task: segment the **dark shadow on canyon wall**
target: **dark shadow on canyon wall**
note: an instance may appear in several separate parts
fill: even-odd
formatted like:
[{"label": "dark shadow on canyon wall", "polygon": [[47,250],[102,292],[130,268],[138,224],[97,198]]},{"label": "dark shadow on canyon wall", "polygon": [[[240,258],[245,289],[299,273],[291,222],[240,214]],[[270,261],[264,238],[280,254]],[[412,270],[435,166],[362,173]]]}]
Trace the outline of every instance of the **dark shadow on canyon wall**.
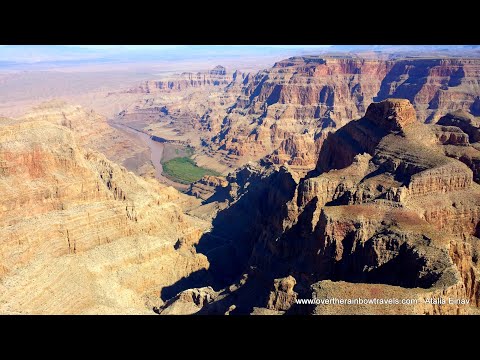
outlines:
[{"label": "dark shadow on canyon wall", "polygon": [[160,296],[163,301],[165,301],[172,298],[182,291],[195,287],[202,287],[210,285],[210,277],[207,270],[203,269],[192,273],[187,277],[182,278],[175,283],[169,286],[163,287]]},{"label": "dark shadow on canyon wall", "polygon": [[[203,308],[199,313],[224,313],[228,310],[232,314],[250,314],[256,306],[266,306],[274,279],[292,275],[298,281],[294,290],[302,293],[300,297],[310,297],[310,285],[321,280],[330,279],[336,281],[379,283],[409,287],[430,287],[444,271],[428,271],[432,276],[423,275],[426,264],[424,257],[413,251],[424,240],[415,238],[406,238],[401,234],[387,232],[381,223],[373,235],[360,246],[358,242],[358,227],[342,240],[343,258],[337,259],[338,245],[327,236],[324,210],[317,209],[319,199],[315,198],[296,215],[297,222],[290,227],[285,227],[285,221],[289,216],[288,206],[296,201],[295,192],[298,188],[300,193],[302,188],[287,170],[282,168],[267,175],[247,166],[236,173],[235,186],[213,195],[217,201],[230,199],[232,205],[217,214],[211,231],[203,235],[196,247],[196,251],[206,256],[210,264],[208,271],[197,272],[162,290],[162,299],[167,299],[188,288],[211,286],[217,291],[231,285],[236,289],[227,296]],[[327,138],[320,153],[319,167],[309,175],[350,166],[357,154],[368,153],[372,156],[382,138],[390,132],[365,117],[349,123]],[[375,244],[382,240],[395,252],[390,259],[377,259]],[[329,203],[330,206],[347,204],[346,199],[339,199],[337,203]],[[386,173],[387,168],[382,167],[370,176]],[[311,221],[317,212],[321,211],[319,222]],[[392,176],[404,176],[404,170],[399,171]],[[234,192],[233,198],[229,198],[229,191]]]},{"label": "dark shadow on canyon wall", "polygon": [[[240,187],[238,200],[229,207],[218,213],[212,224],[212,230],[203,235],[196,246],[197,253],[204,254],[208,259],[210,266],[208,270],[196,272],[172,285],[162,289],[161,298],[166,300],[189,288],[211,286],[217,291],[237,281],[244,272],[252,273],[249,268],[249,264],[254,244],[261,239],[276,233],[280,234],[284,231],[281,223],[287,212],[286,203],[292,199],[297,185],[294,179],[286,170],[275,171],[259,180],[259,174],[247,169],[237,174],[237,182]],[[264,292],[249,279],[242,289],[242,293],[250,291],[257,293],[255,298],[268,296],[271,281]],[[243,309],[236,309],[237,312],[252,308],[253,304],[244,304]],[[256,275],[251,276],[258,279]],[[253,288],[249,289],[251,283]]]},{"label": "dark shadow on canyon wall", "polygon": [[338,130],[334,133],[329,133],[320,151],[316,169],[307,175],[312,176],[335,169],[342,169],[350,166],[353,162],[356,155],[366,153],[373,155],[377,146],[383,137],[390,133],[376,124],[364,116],[363,118],[350,122]]},{"label": "dark shadow on canyon wall", "polygon": [[[441,60],[431,59],[420,61],[405,60],[398,61],[387,74],[382,81],[379,92],[373,100],[377,102],[390,98],[403,98],[408,100],[413,103],[415,96],[425,84],[428,78],[430,67],[438,64]],[[408,77],[404,79],[406,73]],[[396,85],[392,87],[392,83]]]}]

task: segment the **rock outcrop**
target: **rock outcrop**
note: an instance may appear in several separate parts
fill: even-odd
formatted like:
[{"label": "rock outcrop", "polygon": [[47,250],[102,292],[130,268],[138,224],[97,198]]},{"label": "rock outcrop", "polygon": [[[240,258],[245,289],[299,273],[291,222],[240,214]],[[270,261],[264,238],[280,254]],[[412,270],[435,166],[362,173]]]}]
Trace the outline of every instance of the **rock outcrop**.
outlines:
[{"label": "rock outcrop", "polygon": [[270,293],[269,299],[267,304],[267,308],[271,310],[282,311],[288,310],[293,305],[294,305],[297,298],[297,293],[293,289],[296,284],[296,280],[291,276],[281,279],[275,279],[274,283],[274,287]]},{"label": "rock outcrop", "polygon": [[155,311],[163,315],[190,315],[199,312],[204,307],[211,303],[217,296],[217,294],[212,287],[204,287],[206,288],[190,289],[183,291],[165,304],[162,309],[154,308]]},{"label": "rock outcrop", "polygon": [[397,131],[401,131],[406,127],[417,122],[415,110],[408,100],[402,99],[395,99],[391,98],[387,101],[371,104],[368,108],[365,115],[373,124],[389,132]]},{"label": "rock outcrop", "polygon": [[223,188],[227,186],[228,182],[222,177],[206,175],[199,180],[191,184],[187,193],[203,200],[206,200],[212,196],[215,192],[221,190],[218,188]]},{"label": "rock outcrop", "polygon": [[441,130],[437,133],[440,141],[444,146],[445,155],[459,160],[467,165],[473,172],[475,182],[480,183],[480,119],[473,116],[463,111],[457,111],[448,114],[441,118],[437,123]]},{"label": "rock outcrop", "polygon": [[[369,105],[364,118],[351,122],[329,135],[320,151],[317,168],[301,180],[287,167],[247,165],[228,178],[229,185],[210,199],[228,204],[216,217],[210,234],[199,241],[196,250],[207,255],[210,263],[211,282],[220,295],[201,309],[198,313],[298,313],[302,314],[367,313],[457,314],[478,313],[480,281],[478,263],[480,216],[480,189],[469,166],[450,155],[445,147],[472,148],[468,135],[459,128],[451,125],[430,125],[419,122],[411,102],[401,99],[392,99]],[[301,305],[295,299],[314,297],[321,299],[392,298],[406,303],[348,305],[336,303]],[[430,298],[457,299],[456,303],[440,304],[429,302]],[[239,230],[229,227],[234,217],[240,225]],[[214,269],[226,269],[225,264],[229,264],[228,277]],[[234,288],[228,287],[234,277],[243,281],[233,280]]]},{"label": "rock outcrop", "polygon": [[455,112],[447,114],[438,120],[437,124],[440,125],[451,126],[459,128],[469,136],[470,142],[474,143],[480,141],[480,119],[479,119],[464,111],[455,111]]}]

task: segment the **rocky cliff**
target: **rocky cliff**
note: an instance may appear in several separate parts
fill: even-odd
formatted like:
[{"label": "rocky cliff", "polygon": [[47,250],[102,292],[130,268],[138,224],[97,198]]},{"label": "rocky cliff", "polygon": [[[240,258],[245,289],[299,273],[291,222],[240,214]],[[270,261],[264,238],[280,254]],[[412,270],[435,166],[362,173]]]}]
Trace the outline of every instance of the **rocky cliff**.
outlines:
[{"label": "rocky cliff", "polygon": [[455,111],[440,118],[436,125],[442,129],[436,134],[441,134],[440,139],[446,155],[459,160],[468,166],[473,172],[475,182],[480,183],[480,119],[464,111]]},{"label": "rocky cliff", "polygon": [[179,249],[174,245],[181,241],[187,244],[195,243],[207,227],[208,223],[185,214],[183,208],[190,200],[172,188],[144,180],[110,161],[102,154],[82,146],[91,142],[98,134],[86,125],[93,121],[101,134],[102,124],[95,115],[84,117],[78,108],[65,106],[58,117],[58,106],[50,104],[21,119],[1,119],[0,124],[0,249],[0,313],[58,314],[111,313],[150,313],[153,305],[159,305],[158,291],[192,273],[208,267],[208,262],[204,255],[196,255],[189,245]]},{"label": "rocky cliff", "polygon": [[[418,121],[416,112],[409,100],[393,99],[369,105],[363,118],[351,122],[329,135],[320,151],[316,169],[301,179],[288,167],[248,165],[227,178],[229,184],[220,188],[206,203],[216,201],[228,204],[214,219],[211,233],[203,236],[196,247],[197,251],[206,255],[210,263],[211,279],[200,283],[205,301],[192,303],[190,293],[174,298],[158,311],[182,312],[182,307],[196,313],[242,313],[265,314],[300,313],[307,314],[364,313],[462,314],[477,313],[480,305],[480,286],[478,256],[480,249],[480,186],[475,182],[471,166],[451,155],[451,148],[475,149],[476,139],[453,125],[428,125]],[[379,306],[335,304],[298,305],[296,298],[392,298],[410,303]],[[431,298],[460,299],[463,303],[441,305],[424,301]]]},{"label": "rocky cliff", "polygon": [[221,68],[202,74],[185,74],[157,82],[148,82],[140,87],[144,93],[151,96],[154,105],[139,104],[137,109],[132,109],[132,116],[141,116],[145,108],[167,104],[172,121],[170,126],[180,133],[193,132],[199,136],[204,156],[214,158],[226,166],[235,167],[264,158],[271,163],[279,165],[286,163],[295,171],[303,173],[314,168],[321,147],[329,132],[334,132],[350,121],[362,117],[371,102],[392,98],[403,98],[410,101],[420,122],[435,123],[447,113],[458,110],[469,112],[475,116],[480,115],[480,93],[479,89],[480,59],[398,59],[394,60],[366,59],[354,57],[329,57],[306,56],[292,58],[277,62],[273,67],[254,74],[246,74],[236,71],[231,77]]},{"label": "rocky cliff", "polygon": [[389,69],[389,64],[383,61],[356,59],[326,59],[314,57],[302,57],[285,60],[277,63],[270,69],[245,77],[245,84],[239,97],[231,107],[218,135],[212,138],[213,145],[224,150],[241,161],[255,160],[274,152],[270,159],[273,163],[280,164],[287,163],[298,170],[309,169],[314,165],[318,151],[327,132],[339,127],[352,119],[360,116],[377,93],[383,78]]},{"label": "rocky cliff", "polygon": [[[319,150],[327,132],[334,131],[353,119],[361,117],[370,103],[388,98],[402,98],[410,100],[416,111],[418,121],[434,123],[443,115],[454,110],[476,111],[478,103],[480,59],[449,59],[371,60],[352,58],[299,57],[278,62],[272,68],[247,77],[241,93],[221,127],[219,134],[211,139],[214,147],[226,150],[241,162],[256,159],[274,152],[270,159],[273,163],[280,164],[287,163],[294,168],[312,168]],[[304,134],[300,138],[295,134]]]},{"label": "rocky cliff", "polygon": [[129,92],[132,92],[148,94],[160,91],[182,91],[190,88],[194,88],[212,86],[227,86],[237,75],[237,73],[232,74],[227,72],[224,66],[218,65],[208,72],[198,72],[196,73],[186,72],[174,75],[169,78],[153,81],[145,81],[136,88],[130,90]]},{"label": "rocky cliff", "polygon": [[[143,175],[146,177],[153,177],[154,169],[149,159],[149,150],[147,146],[138,141],[134,141],[123,132],[116,129],[108,125],[106,118],[94,112],[77,105],[72,105],[60,100],[52,100],[38,105],[33,108],[21,118],[27,121],[46,121],[69,129],[75,133],[75,139],[81,147],[94,150],[102,153],[109,159],[119,164],[127,166],[129,170],[133,171],[138,175]],[[134,162],[131,159],[139,160]]]},{"label": "rocky cliff", "polygon": [[442,115],[455,110],[475,111],[479,99],[480,59],[406,59],[393,62],[390,71],[386,74],[375,100],[381,100],[392,97],[409,99],[416,109],[419,120],[423,122],[435,123]]}]

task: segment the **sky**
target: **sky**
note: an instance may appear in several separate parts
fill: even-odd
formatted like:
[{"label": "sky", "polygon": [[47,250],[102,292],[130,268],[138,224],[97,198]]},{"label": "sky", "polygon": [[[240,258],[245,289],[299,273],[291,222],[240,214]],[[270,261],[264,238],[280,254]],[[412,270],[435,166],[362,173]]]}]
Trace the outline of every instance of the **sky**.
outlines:
[{"label": "sky", "polygon": [[[176,49],[184,47],[188,47],[188,45],[64,45],[70,47],[80,47],[88,49],[103,50],[119,49],[130,50],[167,50]],[[327,48],[332,45],[236,45],[231,47],[235,47],[254,48],[252,47],[260,48],[271,47],[275,48],[288,49],[316,48]],[[219,47],[223,47],[225,45],[219,45]],[[198,47],[202,47],[202,45],[197,45]],[[213,45],[208,45],[209,48]]]},{"label": "sky", "polygon": [[439,51],[447,55],[453,51],[475,51],[477,55],[480,50],[479,46],[463,45],[350,45],[0,45],[0,67],[10,66],[16,64],[64,63],[68,62],[87,63],[125,63],[190,61],[241,58],[246,58],[262,60],[267,58],[280,60],[291,56],[312,55],[319,55],[326,52],[338,53],[371,51],[389,53],[407,51],[424,52]]},{"label": "sky", "polygon": [[104,59],[121,61],[128,60],[138,61],[155,60],[171,60],[192,58],[244,56],[260,56],[280,54],[292,54],[305,51],[314,53],[328,48],[328,45],[0,45],[0,61],[9,62],[15,62],[32,63],[48,61],[79,61]]}]

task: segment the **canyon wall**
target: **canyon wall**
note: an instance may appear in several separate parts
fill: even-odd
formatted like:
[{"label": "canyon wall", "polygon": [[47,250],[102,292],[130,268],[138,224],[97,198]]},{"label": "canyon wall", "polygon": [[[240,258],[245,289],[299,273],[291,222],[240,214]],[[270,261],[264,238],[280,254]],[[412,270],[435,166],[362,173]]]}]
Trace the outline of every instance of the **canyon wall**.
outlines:
[{"label": "canyon wall", "polygon": [[[49,104],[20,119],[0,119],[0,126],[0,256],[0,313],[38,314],[151,313],[152,307],[160,302],[158,296],[161,289],[194,272],[208,267],[208,261],[189,247],[175,248],[178,242],[195,243],[209,226],[207,222],[185,214],[183,209],[191,200],[174,189],[138,177],[87,146],[95,138],[101,138],[102,123],[93,118],[72,116],[80,110],[71,106],[58,117]],[[96,133],[86,125],[93,120],[100,130]]]},{"label": "canyon wall", "polygon": [[146,177],[154,177],[155,170],[149,159],[149,150],[147,146],[140,141],[136,141],[121,131],[120,131],[108,125],[106,117],[100,115],[91,110],[89,110],[77,105],[72,105],[60,100],[53,100],[37,105],[20,118],[29,121],[46,121],[69,129],[75,133],[75,138],[81,147],[94,150],[102,153],[109,159],[119,164],[126,165],[129,169],[138,175],[142,175]]},{"label": "canyon wall", "polygon": [[224,120],[219,134],[211,140],[215,146],[240,159],[254,160],[274,152],[269,158],[273,163],[282,164],[286,162],[294,168],[312,168],[327,132],[334,131],[354,119],[361,117],[370,103],[388,98],[402,98],[410,100],[417,114],[418,121],[434,123],[443,115],[454,110],[475,111],[480,94],[479,85],[480,59],[419,59],[387,61],[346,58],[299,57],[278,62],[272,68],[248,77],[241,94]]},{"label": "canyon wall", "polygon": [[416,111],[417,121],[435,123],[447,113],[457,110],[469,112],[474,116],[480,115],[480,76],[480,59],[458,59],[420,58],[389,60],[352,57],[332,57],[302,56],[279,61],[272,67],[254,74],[235,71],[232,76],[219,66],[207,73],[177,75],[165,80],[148,82],[136,90],[151,96],[151,103],[139,104],[137,108],[130,110],[133,117],[142,115],[145,109],[166,104],[172,121],[170,127],[181,133],[196,133],[200,139],[199,145],[205,158],[214,158],[227,167],[234,168],[261,158],[278,165],[286,163],[294,170],[304,174],[314,168],[321,147],[329,132],[334,132],[350,121],[362,117],[371,102],[392,98],[403,98],[409,100]]},{"label": "canyon wall", "polygon": [[[303,178],[297,177],[288,166],[262,166],[250,164],[228,177],[229,185],[222,184],[214,195],[205,202],[226,202],[226,208],[217,213],[210,236],[201,238],[196,248],[208,257],[211,269],[229,264],[228,276],[212,275],[214,280],[201,282],[202,288],[188,290],[167,302],[161,310],[181,313],[183,308],[195,313],[232,314],[332,314],[336,313],[451,314],[477,313],[480,305],[480,286],[478,256],[480,249],[480,186],[474,180],[473,167],[451,155],[455,148],[476,150],[476,140],[455,126],[422,124],[419,120],[411,103],[404,99],[392,99],[369,105],[363,118],[349,123],[328,136],[321,150],[316,169]],[[410,299],[411,305],[380,306],[316,305],[298,305],[295,298],[351,298],[362,297]],[[423,300],[432,297],[461,298],[469,304],[431,304]],[[203,302],[191,302],[188,291],[204,291]],[[248,224],[248,228],[233,229],[231,219]]]}]

